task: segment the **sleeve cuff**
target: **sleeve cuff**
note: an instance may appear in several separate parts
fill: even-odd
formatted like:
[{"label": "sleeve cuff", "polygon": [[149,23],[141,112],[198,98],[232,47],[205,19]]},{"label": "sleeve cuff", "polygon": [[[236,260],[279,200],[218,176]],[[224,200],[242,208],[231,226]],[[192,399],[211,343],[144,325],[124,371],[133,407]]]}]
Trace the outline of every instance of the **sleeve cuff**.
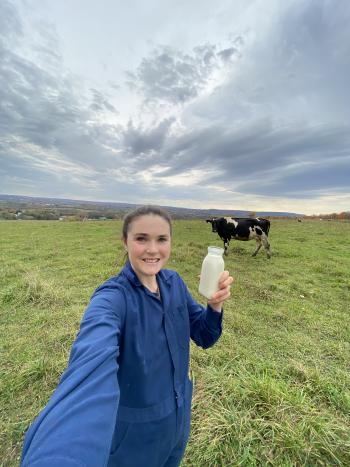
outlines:
[{"label": "sleeve cuff", "polygon": [[212,328],[217,328],[217,327],[221,326],[222,321],[223,317],[223,309],[219,312],[215,310],[208,304],[207,309],[206,318],[208,326]]}]

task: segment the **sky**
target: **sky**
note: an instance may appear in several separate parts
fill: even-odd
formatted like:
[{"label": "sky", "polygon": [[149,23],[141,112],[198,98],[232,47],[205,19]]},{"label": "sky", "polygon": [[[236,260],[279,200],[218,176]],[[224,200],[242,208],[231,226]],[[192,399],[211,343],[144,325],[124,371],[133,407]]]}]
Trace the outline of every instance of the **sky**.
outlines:
[{"label": "sky", "polygon": [[0,193],[20,195],[134,203],[147,203],[178,207],[232,209],[255,211],[285,211],[308,214],[350,211],[350,2],[345,0],[200,0],[28,0],[0,0]]}]

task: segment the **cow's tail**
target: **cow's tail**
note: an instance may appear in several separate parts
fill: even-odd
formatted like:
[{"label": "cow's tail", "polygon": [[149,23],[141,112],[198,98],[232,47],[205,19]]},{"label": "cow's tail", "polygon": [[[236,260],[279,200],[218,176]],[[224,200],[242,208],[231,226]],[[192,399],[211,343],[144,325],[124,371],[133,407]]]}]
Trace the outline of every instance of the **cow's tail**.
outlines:
[{"label": "cow's tail", "polygon": [[266,236],[268,236],[270,228],[270,220],[267,219],[267,223]]}]

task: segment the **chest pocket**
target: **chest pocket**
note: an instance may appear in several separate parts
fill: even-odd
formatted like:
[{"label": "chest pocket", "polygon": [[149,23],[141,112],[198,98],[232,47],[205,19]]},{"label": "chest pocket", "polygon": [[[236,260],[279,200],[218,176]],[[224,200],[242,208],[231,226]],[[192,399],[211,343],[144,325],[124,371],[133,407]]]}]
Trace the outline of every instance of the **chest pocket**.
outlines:
[{"label": "chest pocket", "polygon": [[186,305],[180,305],[175,308],[173,313],[174,317],[174,323],[178,342],[179,346],[185,349],[189,348],[190,334],[190,325],[188,311]]}]

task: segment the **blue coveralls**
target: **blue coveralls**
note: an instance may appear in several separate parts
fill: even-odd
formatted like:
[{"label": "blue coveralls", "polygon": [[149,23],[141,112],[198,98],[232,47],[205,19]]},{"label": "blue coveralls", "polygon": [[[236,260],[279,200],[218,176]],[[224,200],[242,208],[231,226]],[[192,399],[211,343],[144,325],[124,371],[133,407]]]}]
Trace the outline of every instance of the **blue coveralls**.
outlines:
[{"label": "blue coveralls", "polygon": [[185,284],[176,272],[164,269],[158,273],[157,279],[161,295],[161,300],[141,284],[129,262],[118,275],[109,279],[95,291],[82,320],[79,333],[72,347],[68,366],[47,405],[34,421],[25,436],[21,466],[40,467],[174,467],[180,464],[189,437],[192,385],[188,377],[190,336],[197,345],[206,348],[212,346],[221,334],[222,314],[201,306],[192,298]]}]

